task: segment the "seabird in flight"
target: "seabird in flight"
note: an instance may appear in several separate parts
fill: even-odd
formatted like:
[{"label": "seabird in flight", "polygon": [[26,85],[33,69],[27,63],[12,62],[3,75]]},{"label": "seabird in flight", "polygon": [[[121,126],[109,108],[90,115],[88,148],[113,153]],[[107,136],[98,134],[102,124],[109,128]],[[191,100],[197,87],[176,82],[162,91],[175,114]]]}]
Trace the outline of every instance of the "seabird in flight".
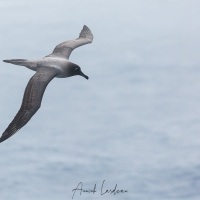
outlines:
[{"label": "seabird in flight", "polygon": [[79,75],[89,80],[89,77],[84,74],[79,66],[69,61],[70,53],[76,48],[89,43],[92,43],[93,39],[93,35],[88,27],[84,25],[78,38],[74,40],[66,41],[56,46],[52,53],[41,59],[35,60],[19,59],[3,60],[4,62],[24,66],[36,72],[29,81],[26,87],[23,98],[21,106],[18,112],[12,121],[7,128],[3,133],[0,139],[0,142],[2,142],[9,138],[22,128],[31,118],[37,111],[40,108],[43,95],[46,88],[48,84],[54,77],[61,78],[65,78],[77,75]]}]

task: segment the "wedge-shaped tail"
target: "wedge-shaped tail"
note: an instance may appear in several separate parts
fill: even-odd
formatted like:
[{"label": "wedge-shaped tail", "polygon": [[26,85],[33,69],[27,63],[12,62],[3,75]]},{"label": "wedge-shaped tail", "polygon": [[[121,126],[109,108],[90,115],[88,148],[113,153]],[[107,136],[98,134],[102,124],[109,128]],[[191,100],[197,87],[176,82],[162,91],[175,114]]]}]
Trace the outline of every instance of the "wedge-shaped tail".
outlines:
[{"label": "wedge-shaped tail", "polygon": [[24,66],[34,71],[38,70],[37,69],[37,64],[34,60],[20,59],[10,59],[8,60],[3,60],[3,62],[8,63],[10,63],[16,65]]},{"label": "wedge-shaped tail", "polygon": [[3,60],[3,62],[9,63],[17,65],[25,65],[26,64],[28,60],[26,59],[11,59],[9,60]]}]

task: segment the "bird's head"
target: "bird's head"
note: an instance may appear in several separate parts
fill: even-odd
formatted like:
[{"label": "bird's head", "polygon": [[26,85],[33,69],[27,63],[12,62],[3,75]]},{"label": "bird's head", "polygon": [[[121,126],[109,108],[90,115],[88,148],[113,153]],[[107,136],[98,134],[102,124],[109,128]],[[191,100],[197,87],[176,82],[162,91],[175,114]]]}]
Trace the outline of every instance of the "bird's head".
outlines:
[{"label": "bird's head", "polygon": [[73,63],[73,64],[70,65],[69,70],[69,75],[72,76],[79,75],[87,79],[88,81],[89,77],[82,72],[80,67],[77,65]]}]

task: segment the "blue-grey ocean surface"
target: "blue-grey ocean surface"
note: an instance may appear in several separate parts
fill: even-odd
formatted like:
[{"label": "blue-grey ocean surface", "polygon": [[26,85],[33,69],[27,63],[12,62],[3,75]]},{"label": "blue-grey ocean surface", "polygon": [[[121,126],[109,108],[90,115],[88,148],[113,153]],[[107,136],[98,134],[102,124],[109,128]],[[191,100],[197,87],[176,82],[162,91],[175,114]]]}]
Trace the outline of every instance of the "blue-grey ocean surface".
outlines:
[{"label": "blue-grey ocean surface", "polygon": [[[67,200],[72,199],[73,191],[81,181],[83,189],[92,190],[96,183],[96,190],[95,194],[77,191],[73,199],[82,200],[96,199],[101,200],[200,200],[200,46],[200,1],[196,0],[123,0],[83,0],[36,0],[32,1],[22,0],[1,0],[0,5],[0,60],[16,58],[39,58],[51,53],[57,44],[66,40],[77,38],[84,24],[90,28],[94,35],[94,42],[73,51],[70,60],[80,65],[83,72],[90,77],[88,81],[79,76],[66,79],[55,78],[47,87],[40,110],[34,115],[30,122],[15,135],[8,140],[0,144],[0,200]],[[0,125],[2,133],[14,117],[20,106],[24,90],[28,81],[34,72],[24,67],[8,64],[1,62],[0,69]],[[107,193],[102,196],[101,191],[103,180],[105,180],[102,191],[113,190],[117,183],[117,189],[129,190],[127,193],[113,194]]]}]

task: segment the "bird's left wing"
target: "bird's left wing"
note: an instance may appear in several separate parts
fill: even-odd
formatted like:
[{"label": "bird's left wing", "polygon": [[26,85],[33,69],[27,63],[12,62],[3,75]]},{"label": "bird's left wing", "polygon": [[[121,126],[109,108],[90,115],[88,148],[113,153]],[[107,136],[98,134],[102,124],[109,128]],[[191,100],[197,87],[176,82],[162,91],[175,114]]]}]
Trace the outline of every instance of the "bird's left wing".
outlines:
[{"label": "bird's left wing", "polygon": [[26,124],[37,111],[40,107],[43,95],[47,85],[58,73],[59,72],[57,69],[53,68],[46,68],[40,67],[30,80],[25,90],[24,95],[22,102],[21,108],[20,109],[14,118],[2,135],[0,139],[0,143],[7,139],[13,135]]},{"label": "bird's left wing", "polygon": [[69,57],[72,51],[76,48],[86,44],[92,43],[93,39],[93,35],[90,29],[85,25],[84,24],[83,28],[80,33],[78,38],[74,40],[72,40],[66,41],[56,46],[52,53],[46,57],[59,57],[67,59],[69,59]]}]

